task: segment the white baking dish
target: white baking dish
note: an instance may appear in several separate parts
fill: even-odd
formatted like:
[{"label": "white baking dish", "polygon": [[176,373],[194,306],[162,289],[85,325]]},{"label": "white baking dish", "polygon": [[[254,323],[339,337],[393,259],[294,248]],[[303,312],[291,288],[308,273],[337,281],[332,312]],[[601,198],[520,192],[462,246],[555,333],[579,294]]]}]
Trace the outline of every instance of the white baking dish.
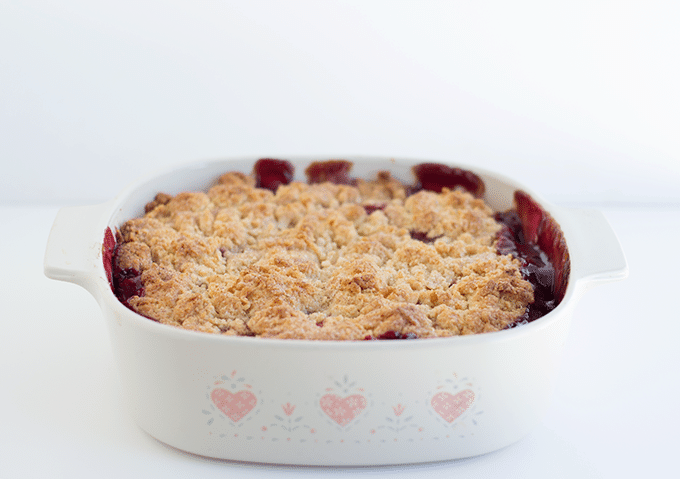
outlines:
[{"label": "white baking dish", "polygon": [[[47,277],[76,283],[88,290],[100,304],[109,331],[128,404],[137,423],[152,436],[183,451],[216,458],[272,463],[318,465],[379,465],[456,459],[495,451],[524,437],[540,421],[549,403],[556,366],[577,300],[592,285],[626,277],[627,265],[617,238],[603,216],[596,211],[568,209],[550,205],[525,186],[495,174],[463,165],[480,176],[486,185],[485,200],[498,212],[512,207],[514,190],[520,189],[530,194],[562,226],[571,260],[571,271],[564,300],[554,311],[529,324],[498,332],[450,338],[396,341],[322,342],[220,336],[186,331],[154,322],[127,309],[113,294],[102,263],[102,244],[106,227],[116,228],[128,219],[143,214],[144,205],[160,191],[172,194],[187,190],[205,189],[224,171],[250,172],[256,157],[188,164],[130,185],[112,201],[100,205],[62,209],[55,220],[44,257]],[[384,168],[405,181],[411,181],[410,167],[424,160],[396,160],[380,158],[347,158],[354,162],[353,176],[368,178]],[[292,159],[299,180],[311,158]]]}]

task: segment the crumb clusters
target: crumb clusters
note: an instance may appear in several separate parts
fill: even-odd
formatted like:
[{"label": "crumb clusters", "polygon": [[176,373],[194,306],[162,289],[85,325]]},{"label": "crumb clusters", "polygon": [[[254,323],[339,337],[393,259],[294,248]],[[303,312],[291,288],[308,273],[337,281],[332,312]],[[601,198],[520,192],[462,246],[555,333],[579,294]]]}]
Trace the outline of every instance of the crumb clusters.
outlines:
[{"label": "crumb clusters", "polygon": [[532,284],[522,279],[519,262],[510,255],[498,255],[494,245],[499,226],[487,204],[468,193],[444,188],[440,194],[425,190],[409,196],[405,185],[383,172],[374,181],[357,180],[356,185],[290,183],[279,187],[275,193],[255,186],[254,178],[238,173],[226,173],[207,193],[185,192],[173,197],[161,193],[147,206],[146,216],[125,222],[118,233],[117,267],[140,272],[144,293],[129,299],[130,308],[162,323],[198,331],[230,335],[321,340],[359,340],[392,332],[424,338],[496,331],[512,325],[534,299]]}]

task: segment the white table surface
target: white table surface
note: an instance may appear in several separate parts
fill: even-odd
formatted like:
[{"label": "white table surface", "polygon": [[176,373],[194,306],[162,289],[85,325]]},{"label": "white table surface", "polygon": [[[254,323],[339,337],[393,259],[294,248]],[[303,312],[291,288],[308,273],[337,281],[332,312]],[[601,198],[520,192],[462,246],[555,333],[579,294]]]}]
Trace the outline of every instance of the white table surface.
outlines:
[{"label": "white table surface", "polygon": [[97,305],[90,295],[75,285],[49,280],[43,275],[42,261],[48,233],[57,210],[54,206],[15,207],[0,207],[0,297],[2,304],[0,339],[0,478],[45,477],[96,478],[117,477],[187,477],[274,478],[331,475],[337,477],[361,476],[527,478],[678,477],[677,455],[680,450],[680,382],[677,371],[680,361],[680,315],[675,305],[680,293],[676,276],[680,268],[680,207],[602,208],[623,243],[631,274],[625,281],[600,286],[588,292],[578,305],[559,371],[558,387],[542,424],[523,440],[502,450],[472,459],[411,466],[368,468],[308,468],[262,465],[212,460],[180,452],[151,438],[135,425],[125,409],[106,331]]}]

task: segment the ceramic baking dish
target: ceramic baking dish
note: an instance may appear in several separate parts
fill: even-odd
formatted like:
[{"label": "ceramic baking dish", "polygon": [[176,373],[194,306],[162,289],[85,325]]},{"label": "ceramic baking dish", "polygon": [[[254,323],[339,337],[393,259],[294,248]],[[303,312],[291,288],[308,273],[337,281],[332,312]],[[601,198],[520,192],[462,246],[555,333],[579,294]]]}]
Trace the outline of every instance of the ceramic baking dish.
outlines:
[{"label": "ceramic baking dish", "polygon": [[[157,323],[132,312],[114,297],[102,261],[104,231],[142,214],[145,204],[159,192],[175,194],[185,190],[206,190],[222,172],[233,171],[251,172],[256,157],[195,163],[177,167],[132,184],[108,204],[60,209],[50,234],[45,257],[45,272],[48,277],[78,284],[90,292],[102,308],[129,409],[140,427],[158,440],[185,451],[214,458],[271,463],[310,465],[379,465],[456,459],[491,452],[519,440],[537,425],[549,404],[556,368],[576,303],[589,286],[622,278],[627,275],[627,265],[618,240],[602,214],[596,211],[568,209],[551,205],[525,186],[493,173],[462,165],[482,178],[486,186],[485,199],[497,212],[512,208],[515,190],[527,192],[558,222],[564,234],[572,264],[562,304],[545,316],[529,324],[497,332],[449,338],[390,341],[321,342],[220,336],[183,330]],[[369,178],[385,168],[404,181],[411,181],[411,167],[424,160],[399,160],[380,158],[346,158],[354,162],[353,176]],[[310,158],[291,159],[300,181]]]}]

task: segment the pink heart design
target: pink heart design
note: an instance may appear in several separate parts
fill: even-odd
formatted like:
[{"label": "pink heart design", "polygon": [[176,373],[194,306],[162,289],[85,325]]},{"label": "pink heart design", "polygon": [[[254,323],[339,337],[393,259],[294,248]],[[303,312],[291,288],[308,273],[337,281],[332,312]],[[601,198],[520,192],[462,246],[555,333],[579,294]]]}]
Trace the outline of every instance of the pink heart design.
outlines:
[{"label": "pink heart design", "polygon": [[431,404],[433,408],[443,419],[449,423],[451,423],[466,411],[471,405],[475,397],[473,390],[464,390],[454,395],[447,392],[441,392],[432,397]]},{"label": "pink heart design", "polygon": [[220,388],[216,388],[211,393],[211,398],[216,407],[234,422],[237,422],[249,413],[255,406],[257,402],[255,395],[251,392],[246,390],[242,390],[236,393],[231,393],[230,391]]},{"label": "pink heart design", "polygon": [[356,394],[342,398],[334,394],[326,394],[320,400],[320,405],[323,411],[334,421],[341,426],[345,426],[358,416],[358,415],[367,405],[367,401],[362,395]]}]

